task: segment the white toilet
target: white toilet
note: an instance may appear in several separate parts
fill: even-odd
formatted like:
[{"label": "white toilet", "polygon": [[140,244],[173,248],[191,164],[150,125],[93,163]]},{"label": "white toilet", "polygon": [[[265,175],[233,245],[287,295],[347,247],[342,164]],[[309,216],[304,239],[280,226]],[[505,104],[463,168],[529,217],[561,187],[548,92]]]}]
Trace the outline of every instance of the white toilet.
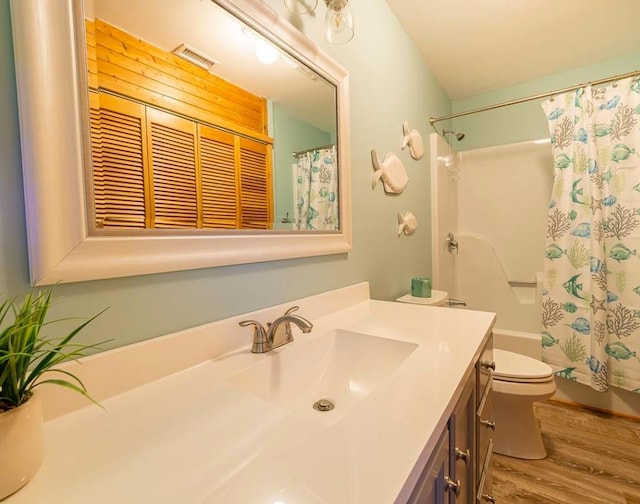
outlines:
[{"label": "white toilet", "polygon": [[539,428],[533,413],[533,402],[542,401],[552,396],[556,389],[552,367],[531,357],[499,349],[494,349],[494,359],[496,367],[493,377],[493,414],[496,425],[494,436],[494,452],[523,459],[541,459],[547,457]]},{"label": "white toilet", "polygon": [[[493,415],[496,426],[493,451],[505,455],[525,459],[541,459],[547,456],[542,440],[542,436],[533,413],[533,402],[542,401],[552,396],[556,389],[552,367],[542,362],[527,356],[499,349],[494,349],[494,359],[496,367],[493,377]],[[448,295],[446,292],[433,290],[431,298],[419,298],[408,295],[400,297],[397,301],[408,303],[436,306],[447,306]]]}]

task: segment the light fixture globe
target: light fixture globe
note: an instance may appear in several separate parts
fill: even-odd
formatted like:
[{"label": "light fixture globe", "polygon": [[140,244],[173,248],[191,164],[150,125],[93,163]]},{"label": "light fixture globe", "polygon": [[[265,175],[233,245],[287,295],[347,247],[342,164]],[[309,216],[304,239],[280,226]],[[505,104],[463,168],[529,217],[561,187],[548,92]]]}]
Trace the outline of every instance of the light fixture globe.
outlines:
[{"label": "light fixture globe", "polygon": [[325,36],[326,40],[333,44],[344,44],[350,41],[354,35],[354,27],[353,16],[347,0],[324,0],[327,7],[327,13],[325,19]]},{"label": "light fixture globe", "polygon": [[285,5],[288,10],[296,14],[307,14],[313,12],[317,6],[319,0],[284,0]]},{"label": "light fixture globe", "polygon": [[260,39],[256,41],[255,52],[257,59],[262,63],[266,65],[273,64],[277,60],[279,56],[279,52],[274,46],[263,40]]}]

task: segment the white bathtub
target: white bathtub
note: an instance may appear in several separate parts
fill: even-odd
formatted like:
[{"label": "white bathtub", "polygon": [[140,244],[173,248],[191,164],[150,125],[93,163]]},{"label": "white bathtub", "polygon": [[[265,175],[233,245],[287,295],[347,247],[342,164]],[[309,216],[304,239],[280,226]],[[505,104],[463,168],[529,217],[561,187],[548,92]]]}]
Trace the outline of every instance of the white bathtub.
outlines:
[{"label": "white bathtub", "polygon": [[494,328],[493,332],[494,340],[494,347],[497,348],[510,351],[531,357],[540,360],[541,358],[541,335],[528,332],[510,330],[499,328]]},{"label": "white bathtub", "polygon": [[[554,398],[559,400],[582,404],[594,408],[619,414],[640,418],[640,398],[638,394],[612,387],[605,393],[595,391],[589,387],[570,380],[555,378],[557,388]],[[495,327],[493,331],[494,339],[494,347],[526,355],[541,360],[541,335],[528,332],[509,330]]]}]

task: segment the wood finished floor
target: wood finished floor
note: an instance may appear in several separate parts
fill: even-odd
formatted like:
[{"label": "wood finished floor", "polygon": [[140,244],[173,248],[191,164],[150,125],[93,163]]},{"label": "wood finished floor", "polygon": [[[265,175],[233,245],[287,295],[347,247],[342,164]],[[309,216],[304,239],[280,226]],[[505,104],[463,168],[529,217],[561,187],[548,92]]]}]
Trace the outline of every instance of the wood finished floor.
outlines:
[{"label": "wood finished floor", "polygon": [[535,412],[543,434],[543,440],[548,454],[546,460],[523,460],[494,454],[494,469],[493,492],[499,504],[640,504],[640,421],[618,417],[552,401],[535,404]]}]

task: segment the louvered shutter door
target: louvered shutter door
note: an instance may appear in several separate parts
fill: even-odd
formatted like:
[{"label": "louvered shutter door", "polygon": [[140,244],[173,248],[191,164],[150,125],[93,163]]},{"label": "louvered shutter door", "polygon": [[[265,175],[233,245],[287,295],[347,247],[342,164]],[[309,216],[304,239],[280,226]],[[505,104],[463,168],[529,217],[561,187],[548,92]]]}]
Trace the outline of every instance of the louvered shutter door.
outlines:
[{"label": "louvered shutter door", "polygon": [[100,107],[98,94],[94,92],[89,92],[90,112],[90,124],[92,159],[93,185],[93,198],[96,227],[102,227],[106,213],[106,209],[104,179],[104,172],[102,156],[101,134],[100,129]]},{"label": "louvered shutter door", "polygon": [[238,185],[235,158],[234,139],[233,134],[205,126],[199,125],[201,173],[202,217],[202,224],[204,228],[224,229],[232,229],[237,228],[239,223],[238,200]]},{"label": "louvered shutter door", "polygon": [[240,189],[241,211],[241,229],[267,229],[271,228],[273,201],[272,194],[271,175],[270,146],[244,138],[240,138]]},{"label": "louvered shutter door", "polygon": [[108,95],[100,94],[91,99],[91,133],[93,157],[95,196],[96,227],[113,228],[145,228],[145,186],[144,182],[145,160],[144,149],[145,127],[145,106]]},{"label": "louvered shutter door", "polygon": [[147,126],[150,132],[150,145],[149,150],[152,169],[152,220],[155,228],[196,228],[198,223],[196,179],[196,123],[147,106]]}]

